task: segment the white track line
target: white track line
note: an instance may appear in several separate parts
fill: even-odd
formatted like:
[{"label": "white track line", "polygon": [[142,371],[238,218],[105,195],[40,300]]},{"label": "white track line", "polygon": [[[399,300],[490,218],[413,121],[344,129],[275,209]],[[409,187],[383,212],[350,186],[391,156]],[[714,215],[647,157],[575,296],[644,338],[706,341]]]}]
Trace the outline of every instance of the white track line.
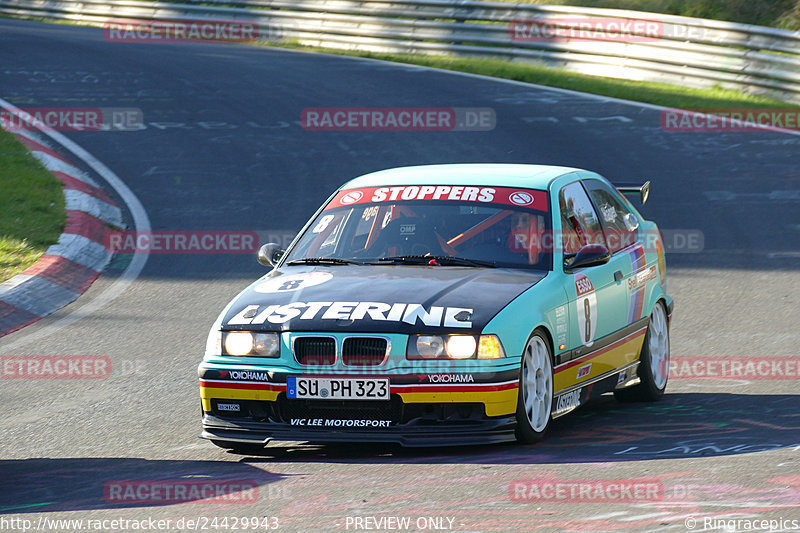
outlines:
[{"label": "white track line", "polygon": [[[145,265],[149,256],[147,252],[134,254],[130,264],[115,282],[98,296],[53,322],[31,333],[25,334],[25,327],[18,333],[9,335],[11,342],[2,344],[3,351],[14,349],[38,340],[74,323],[88,316],[107,305],[123,293],[138,277]],[[140,201],[125,183],[112,171],[86,150],[57,131],[39,130],[45,135],[79,159],[100,176],[115,190],[127,207],[133,218],[133,230],[146,233],[152,229],[146,212]],[[0,97],[0,107],[12,113],[20,113],[20,109]]]}]

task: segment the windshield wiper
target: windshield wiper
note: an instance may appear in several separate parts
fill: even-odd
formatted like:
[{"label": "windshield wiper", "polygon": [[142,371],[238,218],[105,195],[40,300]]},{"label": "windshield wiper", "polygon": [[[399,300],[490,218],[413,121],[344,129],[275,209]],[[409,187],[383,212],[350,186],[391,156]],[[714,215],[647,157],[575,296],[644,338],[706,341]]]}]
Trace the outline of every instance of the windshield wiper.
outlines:
[{"label": "windshield wiper", "polygon": [[318,265],[343,265],[352,264],[361,265],[365,264],[362,262],[346,259],[330,257],[318,257],[316,258],[305,258],[293,260],[286,263],[288,265],[297,265],[301,264]]},{"label": "windshield wiper", "polygon": [[496,268],[496,263],[492,262],[442,255],[428,255],[424,256],[418,255],[412,255],[408,256],[394,256],[379,258],[378,262],[404,263],[415,264],[426,264],[434,266],[467,266]]}]

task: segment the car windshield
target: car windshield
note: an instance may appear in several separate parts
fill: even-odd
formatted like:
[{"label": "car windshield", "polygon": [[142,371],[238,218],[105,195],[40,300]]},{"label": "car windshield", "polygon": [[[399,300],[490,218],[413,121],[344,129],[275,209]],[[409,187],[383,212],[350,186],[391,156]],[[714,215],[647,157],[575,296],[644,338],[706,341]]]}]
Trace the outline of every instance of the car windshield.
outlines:
[{"label": "car windshield", "polygon": [[337,264],[358,263],[381,264],[418,264],[451,266],[536,268],[550,271],[553,259],[542,244],[551,241],[547,194],[543,191],[484,187],[408,186],[340,191],[308,226],[301,238],[287,253],[284,264]]}]

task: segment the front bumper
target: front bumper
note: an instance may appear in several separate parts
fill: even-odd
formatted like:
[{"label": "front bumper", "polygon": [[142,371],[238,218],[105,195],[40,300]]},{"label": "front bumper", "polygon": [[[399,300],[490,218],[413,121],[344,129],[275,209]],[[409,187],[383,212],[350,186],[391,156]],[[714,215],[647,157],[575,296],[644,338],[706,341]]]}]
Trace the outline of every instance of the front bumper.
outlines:
[{"label": "front bumper", "polygon": [[369,400],[301,400],[288,398],[286,394],[286,378],[296,373],[205,368],[201,365],[200,380],[203,409],[203,438],[232,443],[266,443],[273,441],[350,442],[391,442],[407,446],[466,445],[513,441],[518,390],[518,370],[495,372],[460,374],[417,374],[368,376],[390,378],[390,399],[381,401]]},{"label": "front bumper", "polygon": [[301,441],[325,443],[342,442],[378,442],[395,443],[409,447],[416,447],[450,445],[472,445],[515,441],[514,430],[516,420],[512,417],[503,417],[489,420],[458,423],[448,423],[432,425],[416,424],[402,424],[374,430],[355,429],[349,430],[334,430],[326,428],[301,428],[284,423],[266,422],[234,422],[205,414],[203,420],[203,431],[199,437],[207,439],[235,443],[266,444],[272,441]]}]

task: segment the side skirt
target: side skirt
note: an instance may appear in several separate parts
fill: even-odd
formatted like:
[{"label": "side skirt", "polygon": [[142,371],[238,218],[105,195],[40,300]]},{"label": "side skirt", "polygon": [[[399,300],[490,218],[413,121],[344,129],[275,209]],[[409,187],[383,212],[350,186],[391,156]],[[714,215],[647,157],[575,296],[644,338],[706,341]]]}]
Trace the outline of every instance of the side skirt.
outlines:
[{"label": "side skirt", "polygon": [[569,413],[590,400],[608,392],[637,384],[640,380],[637,373],[639,362],[638,360],[630,364],[597,377],[590,381],[570,388],[554,397],[554,406],[552,412],[552,418],[554,419]]}]

